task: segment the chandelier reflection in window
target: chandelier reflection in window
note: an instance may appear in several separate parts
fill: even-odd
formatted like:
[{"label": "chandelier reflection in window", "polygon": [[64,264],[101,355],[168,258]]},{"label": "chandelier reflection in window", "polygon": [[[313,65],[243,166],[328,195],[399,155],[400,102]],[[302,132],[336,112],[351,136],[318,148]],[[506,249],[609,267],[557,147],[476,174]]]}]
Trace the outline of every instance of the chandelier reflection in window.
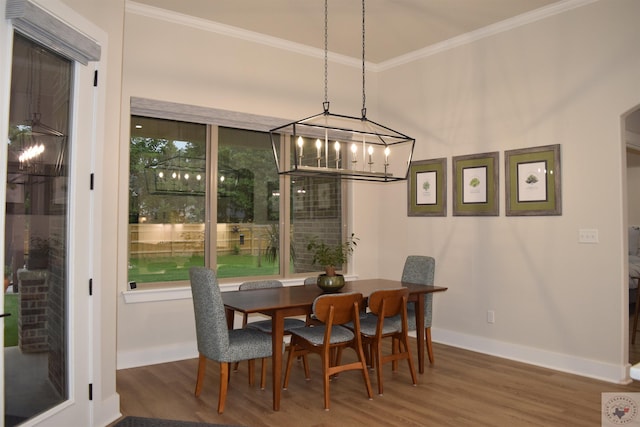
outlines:
[{"label": "chandelier reflection in window", "polygon": [[160,161],[145,167],[144,175],[148,190],[150,194],[187,195],[191,195],[204,196],[206,187],[205,170],[205,158],[189,157],[181,155],[177,155],[166,160]]}]

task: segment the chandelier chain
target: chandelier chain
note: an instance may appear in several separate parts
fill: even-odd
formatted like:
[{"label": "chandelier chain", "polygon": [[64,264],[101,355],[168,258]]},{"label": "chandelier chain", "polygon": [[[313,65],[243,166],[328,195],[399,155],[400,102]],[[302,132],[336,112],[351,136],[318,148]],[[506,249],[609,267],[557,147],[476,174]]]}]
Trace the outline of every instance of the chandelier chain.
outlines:
[{"label": "chandelier chain", "polygon": [[328,111],[328,104],[329,106],[328,97],[328,0],[325,0],[325,4],[324,27],[324,103],[324,107],[325,111]]},{"label": "chandelier chain", "polygon": [[362,0],[362,108],[361,112],[362,114],[362,118],[366,118],[366,112],[365,77],[365,0]]}]

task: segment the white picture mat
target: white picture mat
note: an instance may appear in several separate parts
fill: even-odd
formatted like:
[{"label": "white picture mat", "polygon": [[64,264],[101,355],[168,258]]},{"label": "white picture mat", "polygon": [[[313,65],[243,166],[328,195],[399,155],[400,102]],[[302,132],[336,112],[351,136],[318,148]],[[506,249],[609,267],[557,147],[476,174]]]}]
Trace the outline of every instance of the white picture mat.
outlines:
[{"label": "white picture mat", "polygon": [[462,186],[463,192],[462,203],[466,204],[477,203],[487,203],[487,166],[480,166],[482,167],[464,168],[462,172]]},{"label": "white picture mat", "polygon": [[547,201],[547,186],[546,161],[539,161],[541,162],[519,163],[517,166],[518,200],[518,202]]},{"label": "white picture mat", "polygon": [[428,171],[426,172],[422,172],[416,173],[416,205],[437,205],[437,171]]}]

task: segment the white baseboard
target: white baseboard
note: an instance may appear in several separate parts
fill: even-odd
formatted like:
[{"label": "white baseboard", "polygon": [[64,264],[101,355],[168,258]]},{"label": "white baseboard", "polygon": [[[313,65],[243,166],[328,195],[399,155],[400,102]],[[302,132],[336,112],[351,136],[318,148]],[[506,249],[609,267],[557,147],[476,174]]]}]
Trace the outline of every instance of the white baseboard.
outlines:
[{"label": "white baseboard", "polygon": [[116,393],[98,403],[94,410],[94,421],[93,425],[98,426],[108,426],[116,420],[121,417],[120,408],[120,399],[119,394]]},{"label": "white baseboard", "polygon": [[477,352],[559,371],[618,384],[627,384],[631,382],[629,374],[630,365],[617,365],[599,361],[587,359],[565,354],[557,353],[526,346],[489,339],[472,335],[463,334],[447,330],[432,328],[432,341]]},{"label": "white baseboard", "polygon": [[[432,341],[477,352],[582,376],[617,384],[627,384],[631,382],[629,371],[631,365],[617,365],[529,347],[436,328],[432,328]],[[117,352],[117,369],[123,369],[196,358],[198,354],[196,342],[177,344],[165,347],[158,347],[126,352]],[[416,337],[415,332],[411,332],[411,336]]]},{"label": "white baseboard", "polygon": [[197,345],[196,340],[189,342],[160,347],[147,348],[133,351],[121,352],[117,352],[117,370],[124,369],[176,361],[194,358],[198,358]]}]

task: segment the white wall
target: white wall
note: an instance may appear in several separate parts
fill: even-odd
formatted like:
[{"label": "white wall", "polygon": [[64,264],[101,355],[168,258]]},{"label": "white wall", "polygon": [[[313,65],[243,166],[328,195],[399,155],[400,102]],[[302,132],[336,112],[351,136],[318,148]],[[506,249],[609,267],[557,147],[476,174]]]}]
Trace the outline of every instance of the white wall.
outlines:
[{"label": "white wall", "polygon": [[[640,3],[633,1],[600,1],[384,72],[379,81],[387,118],[400,111],[397,120],[418,138],[415,160],[448,157],[451,171],[451,156],[500,151],[500,216],[488,218],[453,217],[450,185],[448,218],[408,218],[397,206],[406,204],[406,195],[399,188],[385,187],[379,209],[394,228],[381,227],[383,258],[390,259],[389,275],[397,275],[404,256],[411,253],[429,253],[437,258],[436,283],[450,288],[446,294],[436,296],[434,340],[613,380],[622,379],[627,358],[625,244],[626,229],[622,181],[625,171],[619,116],[640,102],[640,93],[634,90],[640,78],[640,57],[637,53],[640,34],[634,20],[640,13]],[[504,206],[504,150],[561,143],[563,214],[556,217],[506,217]],[[598,228],[600,244],[580,244],[577,240],[579,228]],[[495,310],[496,324],[486,323],[487,310]]]},{"label": "white wall", "polygon": [[[500,217],[453,217],[449,174],[449,216],[442,218],[406,217],[406,183],[382,184],[353,183],[352,229],[362,238],[353,263],[360,277],[399,277],[406,254],[430,254],[437,258],[436,282],[450,289],[435,297],[434,340],[614,381],[627,379],[625,221],[623,184],[624,172],[620,115],[640,102],[640,94],[628,90],[637,86],[640,73],[640,56],[636,55],[640,32],[633,19],[640,15],[640,3],[633,0],[597,2],[398,67],[368,77],[368,117],[417,138],[415,160],[446,157],[451,171],[451,156],[500,151]],[[297,120],[320,111],[322,99],[322,58],[297,54],[131,13],[126,13],[120,146],[120,241],[126,241],[126,180],[129,98],[135,96]],[[196,348],[190,301],[126,304],[118,300],[118,360],[132,364],[192,354]],[[506,217],[504,207],[504,150],[561,143],[563,215],[551,217]],[[329,85],[332,112],[357,115],[360,107],[360,69],[331,63]],[[126,245],[119,244],[117,291],[126,289]],[[600,244],[578,244],[579,228],[598,228]],[[496,324],[486,324],[486,311],[495,310]]]}]

